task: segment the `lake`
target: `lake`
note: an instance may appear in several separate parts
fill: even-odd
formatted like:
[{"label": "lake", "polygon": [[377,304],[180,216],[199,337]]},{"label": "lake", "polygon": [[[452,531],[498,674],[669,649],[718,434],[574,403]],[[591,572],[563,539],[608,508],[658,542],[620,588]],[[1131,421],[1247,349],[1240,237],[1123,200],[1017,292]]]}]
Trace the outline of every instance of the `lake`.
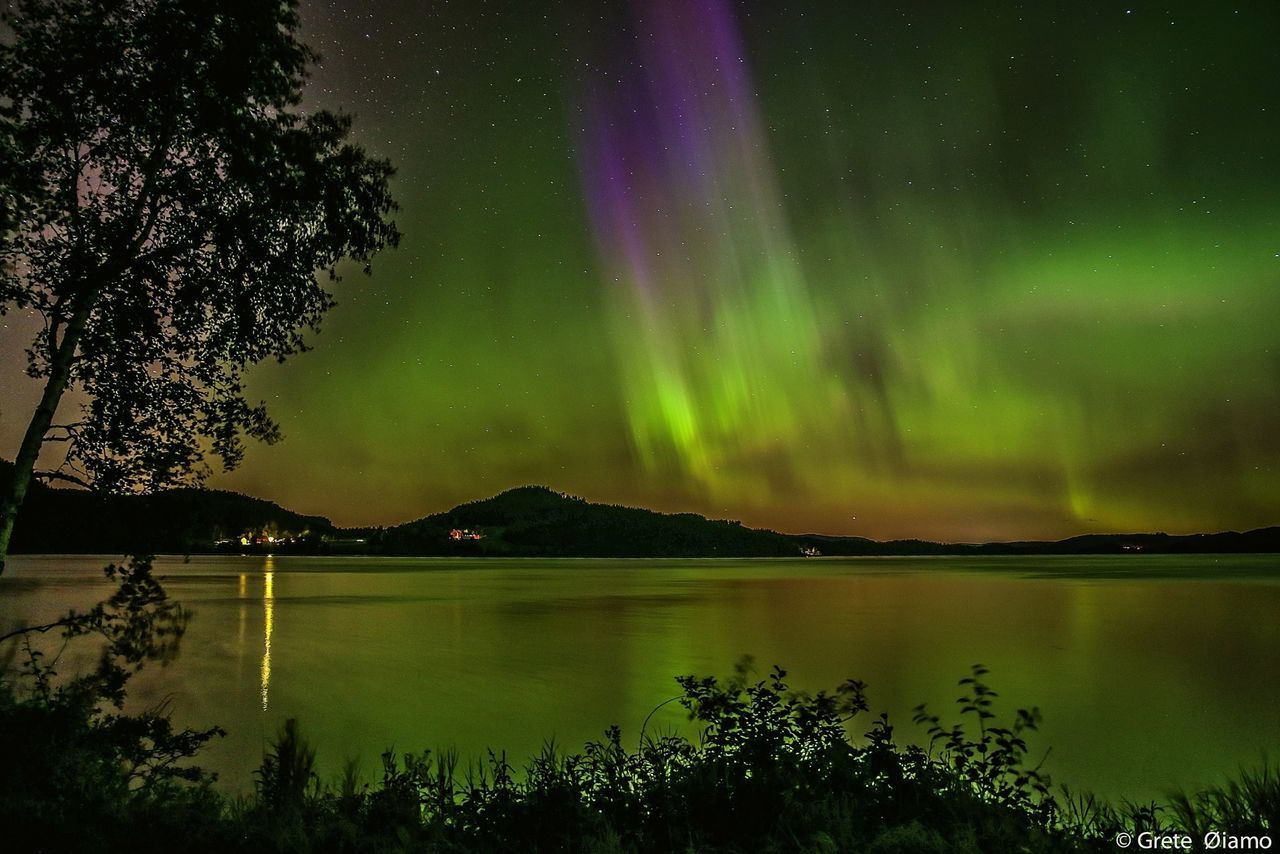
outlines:
[{"label": "lake", "polygon": [[[230,733],[203,756],[226,788],[247,788],[267,741],[286,718],[296,717],[317,747],[321,773],[334,776],[351,755],[371,774],[382,752],[456,747],[465,758],[504,748],[517,767],[549,738],[573,750],[617,722],[630,746],[649,711],[676,694],[675,674],[726,675],[744,654],[754,655],[762,676],[774,662],[786,667],[794,686],[815,691],[853,677],[866,681],[873,712],[889,711],[900,740],[922,740],[909,710],[920,701],[953,719],[958,681],[975,662],[988,665],[1003,713],[1038,704],[1045,720],[1030,744],[1055,781],[1115,798],[1156,798],[1174,787],[1207,784],[1280,749],[1280,560],[1275,556],[1125,556],[1110,557],[797,559],[793,560],[487,560],[216,556],[159,558],[156,567],[171,594],[195,612],[179,658],[167,667],[149,666],[134,682],[135,703],[167,702],[181,725],[221,725]],[[16,556],[0,579],[0,620],[6,626],[55,617],[69,606],[86,607],[109,593],[101,557]],[[674,702],[652,716],[650,732],[688,725]]]}]

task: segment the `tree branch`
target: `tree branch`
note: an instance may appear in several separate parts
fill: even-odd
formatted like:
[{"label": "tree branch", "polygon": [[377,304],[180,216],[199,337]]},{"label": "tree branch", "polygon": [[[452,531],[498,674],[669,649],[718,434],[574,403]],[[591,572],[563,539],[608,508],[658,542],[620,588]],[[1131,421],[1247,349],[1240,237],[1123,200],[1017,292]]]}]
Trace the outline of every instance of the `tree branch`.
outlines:
[{"label": "tree branch", "polygon": [[121,266],[122,270],[128,268],[149,238],[151,232],[160,215],[161,206],[153,204],[157,200],[153,194],[155,181],[167,157],[170,136],[166,133],[157,141],[143,169],[142,182],[134,209],[130,217],[131,221],[143,220],[142,225],[125,251],[127,257]]},{"label": "tree branch", "polygon": [[20,637],[33,633],[46,633],[54,629],[68,626],[74,622],[78,622],[80,615],[76,615],[66,617],[54,622],[37,626],[29,626],[13,630],[0,636],[0,643],[16,637]]},{"label": "tree branch", "polygon": [[72,483],[88,489],[92,488],[91,484],[75,476],[58,471],[42,471],[33,473],[34,477],[43,479],[64,481]]},{"label": "tree branch", "polygon": [[211,241],[204,239],[185,241],[154,249],[139,255],[134,259],[133,265],[138,266],[158,262],[165,262],[174,259],[187,252],[193,252],[212,245]]}]

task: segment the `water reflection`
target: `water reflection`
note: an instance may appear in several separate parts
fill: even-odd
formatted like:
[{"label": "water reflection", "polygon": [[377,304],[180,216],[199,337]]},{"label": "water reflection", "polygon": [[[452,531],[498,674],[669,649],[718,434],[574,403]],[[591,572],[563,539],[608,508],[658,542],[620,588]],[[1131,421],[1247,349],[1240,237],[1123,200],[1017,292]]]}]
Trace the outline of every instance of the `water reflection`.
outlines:
[{"label": "water reflection", "polygon": [[[1059,782],[1114,798],[1162,798],[1170,788],[1211,782],[1280,743],[1280,620],[1280,566],[1273,557],[806,560],[800,561],[463,561],[224,556],[158,559],[170,594],[197,612],[179,658],[168,668],[146,668],[130,685],[140,709],[171,699],[179,725],[221,725],[230,732],[201,758],[229,790],[249,787],[265,741],[285,718],[298,717],[317,750],[322,775],[338,774],[348,757],[374,775],[382,751],[456,747],[468,759],[493,748],[521,758],[535,754],[549,737],[573,750],[617,722],[632,746],[646,720],[649,736],[688,726],[687,715],[671,698],[677,674],[725,675],[742,653],[754,653],[762,669],[776,662],[789,668],[793,686],[813,691],[855,677],[867,681],[873,708],[890,712],[903,742],[928,738],[909,723],[914,705],[926,701],[948,721],[954,716],[955,682],[979,661],[991,667],[1001,714],[1038,704],[1046,718],[1031,742],[1036,753],[1053,748],[1045,768]],[[103,595],[99,558],[18,558],[0,585],[0,618],[54,616],[68,606],[89,607]],[[239,669],[260,662],[260,681]],[[273,595],[277,576],[289,595]],[[289,631],[274,632],[277,612]]]},{"label": "water reflection", "polygon": [[273,591],[274,577],[274,561],[272,556],[267,556],[264,565],[263,605],[264,611],[264,635],[261,668],[261,693],[262,711],[267,712],[269,704],[269,693],[271,673],[271,649],[274,613],[274,595]]},{"label": "water reflection", "polygon": [[238,576],[237,635],[235,648],[236,652],[237,673],[236,674],[238,683],[243,673],[244,658],[246,647],[246,630],[248,613],[247,600],[247,573],[240,572]]}]

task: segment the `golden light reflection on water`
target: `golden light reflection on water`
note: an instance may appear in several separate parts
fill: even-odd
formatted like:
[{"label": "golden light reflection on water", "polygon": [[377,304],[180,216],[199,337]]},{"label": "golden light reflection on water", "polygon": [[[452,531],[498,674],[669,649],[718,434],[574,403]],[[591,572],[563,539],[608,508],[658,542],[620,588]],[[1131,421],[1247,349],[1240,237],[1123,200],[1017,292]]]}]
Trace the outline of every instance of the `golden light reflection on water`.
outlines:
[{"label": "golden light reflection on water", "polygon": [[[1280,683],[1269,677],[1280,669],[1280,571],[1271,557],[1153,557],[1132,558],[930,559],[663,562],[384,561],[338,558],[250,558],[235,562],[223,587],[211,584],[229,557],[162,563],[175,597],[197,610],[189,641],[172,667],[140,673],[137,690],[158,698],[181,690],[178,712],[184,725],[222,725],[231,735],[210,748],[207,762],[229,789],[247,788],[262,758],[263,739],[284,716],[301,719],[326,774],[337,773],[348,756],[376,775],[376,758],[392,744],[411,750],[453,747],[464,757],[479,757],[491,746],[521,759],[537,752],[548,737],[574,750],[616,722],[633,745],[643,724],[651,737],[688,727],[687,714],[674,702],[648,714],[676,693],[675,674],[726,675],[743,653],[753,653],[761,674],[776,662],[789,670],[793,686],[814,692],[853,676],[868,682],[872,709],[889,711],[904,742],[928,738],[910,723],[912,707],[923,701],[951,722],[957,681],[975,661],[991,666],[1000,715],[1037,704],[1046,716],[1031,744],[1055,780],[1111,797],[1158,798],[1171,787],[1204,785],[1242,764],[1253,765],[1264,746],[1280,743]],[[42,584],[23,590],[10,609],[65,608],[65,565],[51,560]],[[225,650],[242,631],[245,668],[259,658],[260,684]],[[238,589],[243,575],[245,595],[228,603],[223,591]],[[83,572],[87,585],[101,583],[92,566]],[[276,611],[289,630],[276,638]],[[289,594],[275,601],[276,576]]]},{"label": "golden light reflection on water", "polygon": [[247,616],[246,594],[247,590],[247,573],[239,573],[238,578],[238,626],[236,646],[237,680],[241,677],[243,670],[245,647]]},{"label": "golden light reflection on water", "polygon": [[269,704],[269,692],[271,672],[271,646],[273,629],[274,603],[273,585],[274,581],[274,562],[272,556],[267,556],[264,566],[263,605],[264,609],[264,633],[263,650],[261,666],[261,691],[262,711],[267,711]]}]

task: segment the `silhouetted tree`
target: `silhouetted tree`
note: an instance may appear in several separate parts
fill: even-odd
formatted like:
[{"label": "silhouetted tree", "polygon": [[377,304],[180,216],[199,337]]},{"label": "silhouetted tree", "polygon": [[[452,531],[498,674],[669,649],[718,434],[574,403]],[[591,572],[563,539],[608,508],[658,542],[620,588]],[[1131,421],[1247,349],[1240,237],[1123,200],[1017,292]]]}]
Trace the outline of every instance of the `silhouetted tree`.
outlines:
[{"label": "silhouetted tree", "polygon": [[[388,184],[392,167],[347,141],[351,123],[345,115],[300,110],[301,88],[315,53],[297,39],[297,0],[18,0],[8,21],[13,37],[0,50],[0,158],[22,167],[3,179],[5,219],[16,220],[0,248],[0,310],[16,308],[37,314],[44,322],[29,351],[28,373],[46,384],[18,453],[12,485],[0,504],[0,562],[43,443],[66,443],[66,464],[35,476],[70,480],[104,491],[140,491],[204,476],[203,452],[210,449],[229,469],[241,459],[243,436],[274,442],[279,432],[263,407],[245,400],[241,373],[251,363],[304,350],[303,336],[334,303],[316,271],[336,281],[338,263],[350,258],[367,267],[373,252],[398,242]],[[60,425],[53,418],[67,389],[78,388],[86,401],[78,418]]]}]

